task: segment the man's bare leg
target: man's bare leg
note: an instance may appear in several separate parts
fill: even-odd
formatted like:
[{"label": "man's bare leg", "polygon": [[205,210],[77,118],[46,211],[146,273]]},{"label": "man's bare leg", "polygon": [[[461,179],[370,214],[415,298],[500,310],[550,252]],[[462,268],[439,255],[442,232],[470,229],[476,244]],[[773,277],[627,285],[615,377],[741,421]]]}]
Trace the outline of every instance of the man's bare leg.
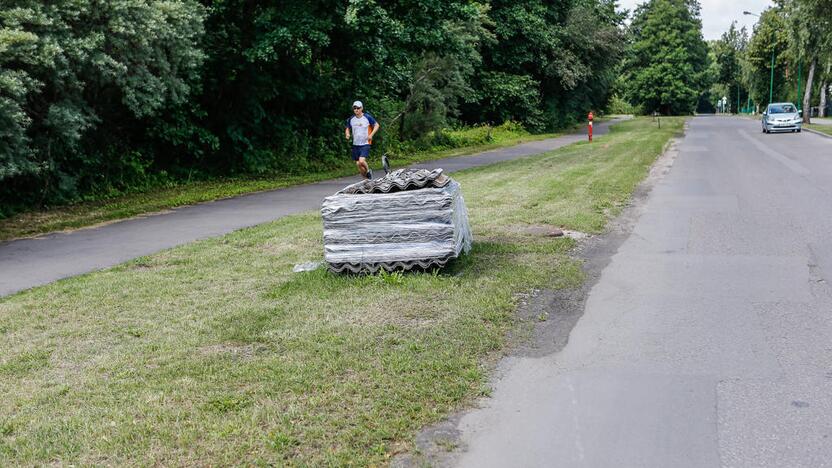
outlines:
[{"label": "man's bare leg", "polygon": [[359,171],[362,176],[366,178],[369,170],[366,160],[364,157],[360,157],[358,161],[356,161]]},{"label": "man's bare leg", "polygon": [[358,171],[361,175],[361,177],[367,178],[367,161],[364,160],[364,158],[358,158],[358,161],[355,162],[356,167],[358,167]]}]

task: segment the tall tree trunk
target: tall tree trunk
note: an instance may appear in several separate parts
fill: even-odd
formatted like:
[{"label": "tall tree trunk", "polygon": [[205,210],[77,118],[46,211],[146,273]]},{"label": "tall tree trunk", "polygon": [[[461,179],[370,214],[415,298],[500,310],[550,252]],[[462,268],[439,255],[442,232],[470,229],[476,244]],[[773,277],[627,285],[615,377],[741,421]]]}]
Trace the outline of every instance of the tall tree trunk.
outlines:
[{"label": "tall tree trunk", "polygon": [[807,80],[806,87],[803,99],[803,122],[809,125],[810,121],[811,107],[810,109],[812,86],[813,84],[814,74],[817,62],[817,59],[813,59],[811,63],[809,71]]}]

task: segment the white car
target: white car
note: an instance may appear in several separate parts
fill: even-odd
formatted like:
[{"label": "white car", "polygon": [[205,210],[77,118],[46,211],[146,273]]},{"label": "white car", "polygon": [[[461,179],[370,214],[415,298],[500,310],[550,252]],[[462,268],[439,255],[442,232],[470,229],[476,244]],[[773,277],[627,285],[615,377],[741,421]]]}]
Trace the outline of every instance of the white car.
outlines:
[{"label": "white car", "polygon": [[770,103],[762,116],[762,129],[763,133],[779,132],[784,131],[797,132],[801,132],[802,120],[801,114],[792,103]]}]

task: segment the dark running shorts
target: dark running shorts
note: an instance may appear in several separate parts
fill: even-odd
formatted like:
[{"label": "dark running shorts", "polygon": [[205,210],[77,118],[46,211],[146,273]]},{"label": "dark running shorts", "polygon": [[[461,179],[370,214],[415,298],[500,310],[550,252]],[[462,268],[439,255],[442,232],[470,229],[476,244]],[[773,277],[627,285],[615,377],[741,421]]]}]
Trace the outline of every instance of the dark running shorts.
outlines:
[{"label": "dark running shorts", "polygon": [[371,145],[363,145],[357,146],[353,145],[352,148],[352,160],[357,161],[362,157],[369,158]]}]

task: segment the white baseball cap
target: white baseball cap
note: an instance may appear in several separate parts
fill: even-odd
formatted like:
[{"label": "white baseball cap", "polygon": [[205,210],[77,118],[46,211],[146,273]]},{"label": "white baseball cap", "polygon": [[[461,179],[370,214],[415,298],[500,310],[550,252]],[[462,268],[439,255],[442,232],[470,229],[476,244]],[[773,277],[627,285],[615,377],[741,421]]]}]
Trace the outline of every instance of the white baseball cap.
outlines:
[{"label": "white baseball cap", "polygon": [[356,101],[353,103],[353,107],[363,108],[363,103],[360,101]]}]

